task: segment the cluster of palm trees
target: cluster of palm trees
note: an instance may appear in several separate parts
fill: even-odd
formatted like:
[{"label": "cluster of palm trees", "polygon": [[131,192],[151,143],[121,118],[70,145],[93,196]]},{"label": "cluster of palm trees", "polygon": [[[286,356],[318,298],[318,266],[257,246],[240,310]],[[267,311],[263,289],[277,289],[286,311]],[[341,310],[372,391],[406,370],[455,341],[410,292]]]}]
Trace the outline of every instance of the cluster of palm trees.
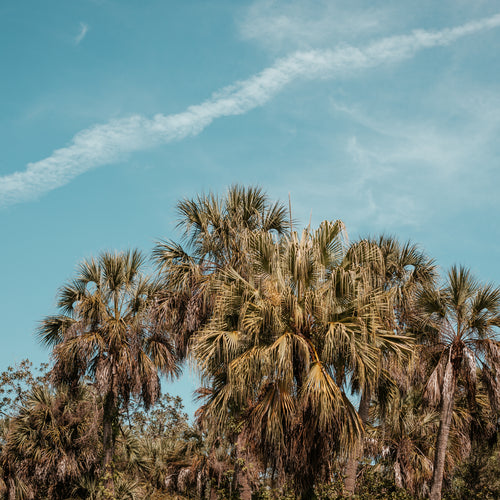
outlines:
[{"label": "cluster of palm trees", "polygon": [[[144,273],[145,259],[138,251],[104,253],[79,265],[76,279],[61,288],[58,295],[59,314],[44,319],[37,334],[52,351],[51,387],[32,390],[21,411],[7,422],[1,455],[6,498],[45,498],[30,486],[30,477],[52,474],[51,486],[42,493],[50,498],[122,498],[125,478],[145,498],[171,498],[172,492],[202,498],[267,498],[288,492],[297,498],[338,498],[359,493],[367,468],[393,481],[396,492],[439,500],[457,467],[488,437],[496,436],[500,393],[500,346],[495,333],[500,324],[500,289],[477,282],[465,267],[453,267],[441,283],[435,264],[415,245],[387,237],[367,238],[349,244],[342,221],[325,221],[316,229],[295,230],[290,211],[281,203],[272,203],[260,188],[232,186],[225,196],[203,195],[177,204],[182,242],[162,241],[152,251],[157,273],[150,277]],[[159,426],[134,426],[129,417],[140,404],[146,412],[160,401],[160,376],[177,377],[184,362],[192,363],[201,379],[196,425],[177,423],[175,432],[153,432]],[[59,447],[47,445],[54,421],[66,430]],[[340,491],[321,497],[320,489],[344,477]],[[94,496],[77,480],[78,476],[94,482]]]}]

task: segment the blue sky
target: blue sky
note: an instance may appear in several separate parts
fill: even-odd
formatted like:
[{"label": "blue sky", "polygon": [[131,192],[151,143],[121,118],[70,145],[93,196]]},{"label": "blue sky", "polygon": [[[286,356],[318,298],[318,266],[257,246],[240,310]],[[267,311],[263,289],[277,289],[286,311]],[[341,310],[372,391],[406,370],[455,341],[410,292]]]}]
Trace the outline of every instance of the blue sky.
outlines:
[{"label": "blue sky", "polygon": [[[500,7],[497,2],[459,0],[435,2],[299,0],[283,1],[259,0],[251,2],[177,0],[140,2],[128,0],[23,1],[5,0],[0,5],[1,97],[0,214],[3,242],[0,248],[3,264],[0,294],[3,346],[0,355],[0,369],[29,356],[36,364],[49,357],[32,336],[38,320],[55,311],[55,291],[72,275],[78,261],[102,250],[137,247],[147,252],[162,238],[175,238],[175,201],[208,190],[223,192],[231,183],[260,184],[272,198],[286,200],[290,192],[295,217],[303,223],[341,218],[351,238],[384,232],[420,243],[444,270],[453,263],[467,264],[481,280],[500,283],[499,251],[500,119]],[[182,393],[188,407],[193,380],[187,377],[166,390]]]}]

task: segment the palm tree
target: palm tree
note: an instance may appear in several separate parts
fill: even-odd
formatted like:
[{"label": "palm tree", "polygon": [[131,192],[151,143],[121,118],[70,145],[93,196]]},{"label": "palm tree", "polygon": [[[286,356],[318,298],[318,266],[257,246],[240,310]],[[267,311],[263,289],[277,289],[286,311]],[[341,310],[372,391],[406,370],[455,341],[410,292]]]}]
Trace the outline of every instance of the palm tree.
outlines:
[{"label": "palm tree", "polygon": [[98,457],[98,422],[100,411],[95,392],[84,386],[79,387],[78,393],[70,395],[67,389],[55,390],[46,386],[36,386],[24,397],[17,414],[11,417],[8,423],[0,459],[4,471],[8,472],[7,485],[9,498],[46,498],[62,499],[68,497],[74,484],[82,474],[95,473],[99,466]]},{"label": "palm tree", "polygon": [[421,395],[418,390],[413,390],[405,394],[396,389],[395,393],[388,403],[383,407],[376,402],[372,410],[375,423],[369,432],[373,449],[372,454],[379,465],[384,467],[385,475],[394,477],[395,485],[399,488],[405,488],[415,495],[424,495],[432,476],[432,462],[431,457],[434,451],[432,438],[437,430],[439,415],[431,409],[422,406]]},{"label": "palm tree", "polygon": [[113,482],[111,469],[120,410],[126,408],[132,395],[138,397],[148,408],[160,395],[159,371],[166,375],[176,375],[178,367],[169,338],[161,324],[151,320],[149,309],[158,291],[158,283],[152,281],[141,273],[144,259],[138,250],[119,253],[104,252],[96,259],[85,260],[79,265],[76,278],[60,289],[58,296],[59,315],[46,318],[41,324],[38,334],[42,342],[53,349],[54,366],[51,374],[55,382],[71,384],[89,375],[102,397],[103,404],[102,425],[103,447],[103,463],[107,486],[113,490]]},{"label": "palm tree", "polygon": [[377,369],[380,349],[384,346],[398,352],[401,348],[401,339],[384,329],[380,316],[380,310],[390,313],[385,292],[367,287],[362,269],[346,264],[342,222],[324,222],[316,231],[305,229],[300,237],[295,233],[277,240],[267,233],[254,234],[249,241],[249,265],[246,277],[234,269],[226,269],[216,284],[217,294],[213,316],[205,328],[193,337],[191,346],[203,376],[209,387],[203,412],[211,422],[216,433],[224,433],[230,417],[242,422],[247,445],[260,457],[264,465],[293,479],[297,491],[304,499],[311,495],[314,481],[327,473],[327,463],[339,448],[350,449],[361,432],[361,423],[344,390],[345,374],[355,366],[360,367],[359,377],[370,377]]},{"label": "palm tree", "polygon": [[435,284],[437,277],[437,272],[434,260],[429,258],[417,245],[409,241],[402,244],[394,237],[382,235],[377,239],[369,240],[380,248],[383,261],[382,272],[375,278],[379,280],[379,285],[394,292],[394,304],[396,315],[396,327],[399,333],[404,333],[414,327],[417,305],[416,303],[419,291],[424,287],[428,287]]},{"label": "palm tree", "polygon": [[[345,260],[347,268],[351,269],[357,266],[365,269],[365,293],[369,290],[384,290],[390,298],[390,311],[380,311],[384,329],[394,331],[401,336],[402,343],[409,343],[409,336],[415,313],[415,303],[418,290],[427,285],[434,283],[435,275],[435,267],[432,261],[415,245],[409,242],[402,245],[393,237],[382,236],[376,239],[361,240],[350,247]],[[371,398],[376,394],[380,400],[383,392],[395,377],[399,381],[407,377],[400,374],[407,366],[408,356],[401,357],[401,349],[394,356],[382,347],[379,351],[380,357],[374,371],[360,363],[350,365],[346,371],[349,376],[353,392],[361,395],[358,411],[364,429],[368,423]],[[362,440],[347,459],[345,478],[345,489],[348,494],[354,494],[359,459],[363,452]],[[356,359],[356,352],[352,351],[347,358]],[[410,351],[406,346],[404,354],[409,355]]]},{"label": "palm tree", "polygon": [[[224,196],[217,196],[211,193],[178,202],[177,211],[180,217],[178,227],[182,232],[183,245],[170,241],[160,242],[154,250],[153,255],[161,275],[163,292],[159,298],[155,310],[156,318],[168,324],[169,331],[173,333],[178,355],[183,360],[187,355],[191,337],[209,321],[213,312],[215,292],[213,285],[227,269],[236,269],[245,277],[248,273],[245,269],[248,265],[248,245],[252,234],[262,232],[277,235],[286,234],[291,223],[284,205],[278,202],[272,203],[264,192],[259,187],[245,187],[233,184]],[[241,481],[239,472],[235,474],[236,481]],[[235,454],[239,454],[238,446]]]},{"label": "palm tree", "polygon": [[453,266],[448,273],[447,280],[442,289],[428,288],[421,293],[419,302],[424,327],[431,328],[435,333],[433,346],[439,357],[436,365],[427,383],[426,393],[432,403],[440,403],[440,418],[436,446],[432,484],[430,496],[431,500],[440,500],[441,494],[446,454],[459,376],[463,382],[463,388],[469,395],[474,405],[477,371],[479,370],[489,390],[493,406],[497,408],[500,394],[497,374],[500,367],[500,344],[497,339],[497,329],[500,325],[500,288],[482,284],[475,280],[467,268]]},{"label": "palm tree", "polygon": [[248,242],[250,234],[261,231],[280,235],[286,233],[289,227],[285,206],[278,202],[272,204],[265,193],[259,187],[247,187],[232,185],[225,196],[217,196],[212,193],[200,195],[195,198],[182,200],[177,205],[177,212],[179,216],[178,228],[182,231],[183,246],[173,241],[159,242],[152,253],[162,277],[163,294],[156,309],[158,316],[169,323],[170,329],[174,334],[178,353],[183,359],[186,355],[190,337],[208,321],[212,312],[213,300],[212,281],[223,269],[234,268],[245,274],[243,270],[246,263]]}]

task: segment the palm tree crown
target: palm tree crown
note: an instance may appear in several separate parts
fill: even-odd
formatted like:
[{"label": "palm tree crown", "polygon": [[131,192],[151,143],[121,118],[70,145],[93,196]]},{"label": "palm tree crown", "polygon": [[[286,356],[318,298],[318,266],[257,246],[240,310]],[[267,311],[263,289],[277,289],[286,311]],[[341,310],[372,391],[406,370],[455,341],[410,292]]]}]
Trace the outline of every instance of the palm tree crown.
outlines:
[{"label": "palm tree crown", "polygon": [[285,207],[280,202],[272,203],[260,188],[235,185],[230,188],[225,196],[217,196],[213,194],[201,195],[193,199],[186,199],[178,203],[177,210],[180,217],[178,227],[182,232],[184,246],[172,241],[159,242],[153,252],[153,257],[156,262],[162,278],[163,296],[156,309],[158,316],[169,323],[170,330],[174,333],[178,353],[182,358],[186,356],[190,337],[206,323],[211,315],[213,304],[212,282],[223,269],[234,268],[246,275],[244,270],[248,257],[248,243],[252,233],[263,232],[281,235],[287,232],[289,224],[287,220]]}]

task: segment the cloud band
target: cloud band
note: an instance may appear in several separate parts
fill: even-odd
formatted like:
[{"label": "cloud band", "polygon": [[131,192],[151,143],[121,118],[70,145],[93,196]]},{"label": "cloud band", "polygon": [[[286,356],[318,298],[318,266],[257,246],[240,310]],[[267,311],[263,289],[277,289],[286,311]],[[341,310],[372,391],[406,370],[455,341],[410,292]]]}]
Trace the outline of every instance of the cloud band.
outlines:
[{"label": "cloud band", "polygon": [[39,161],[28,164],[26,170],[0,177],[0,204],[5,206],[33,199],[44,193],[69,183],[72,179],[88,170],[116,162],[129,153],[147,149],[198,134],[214,120],[218,118],[243,114],[266,103],[293,81],[303,79],[333,78],[380,65],[402,61],[411,57],[417,52],[424,49],[451,44],[460,38],[500,26],[500,14],[452,28],[439,31],[416,30],[407,35],[383,38],[364,47],[342,46],[332,50],[315,50],[295,53],[279,60],[272,66],[245,80],[223,89],[201,104],[190,106],[183,113],[168,115],[159,114],[151,118],[137,115],[90,127],[76,134],[68,146],[54,151],[52,155]]}]

